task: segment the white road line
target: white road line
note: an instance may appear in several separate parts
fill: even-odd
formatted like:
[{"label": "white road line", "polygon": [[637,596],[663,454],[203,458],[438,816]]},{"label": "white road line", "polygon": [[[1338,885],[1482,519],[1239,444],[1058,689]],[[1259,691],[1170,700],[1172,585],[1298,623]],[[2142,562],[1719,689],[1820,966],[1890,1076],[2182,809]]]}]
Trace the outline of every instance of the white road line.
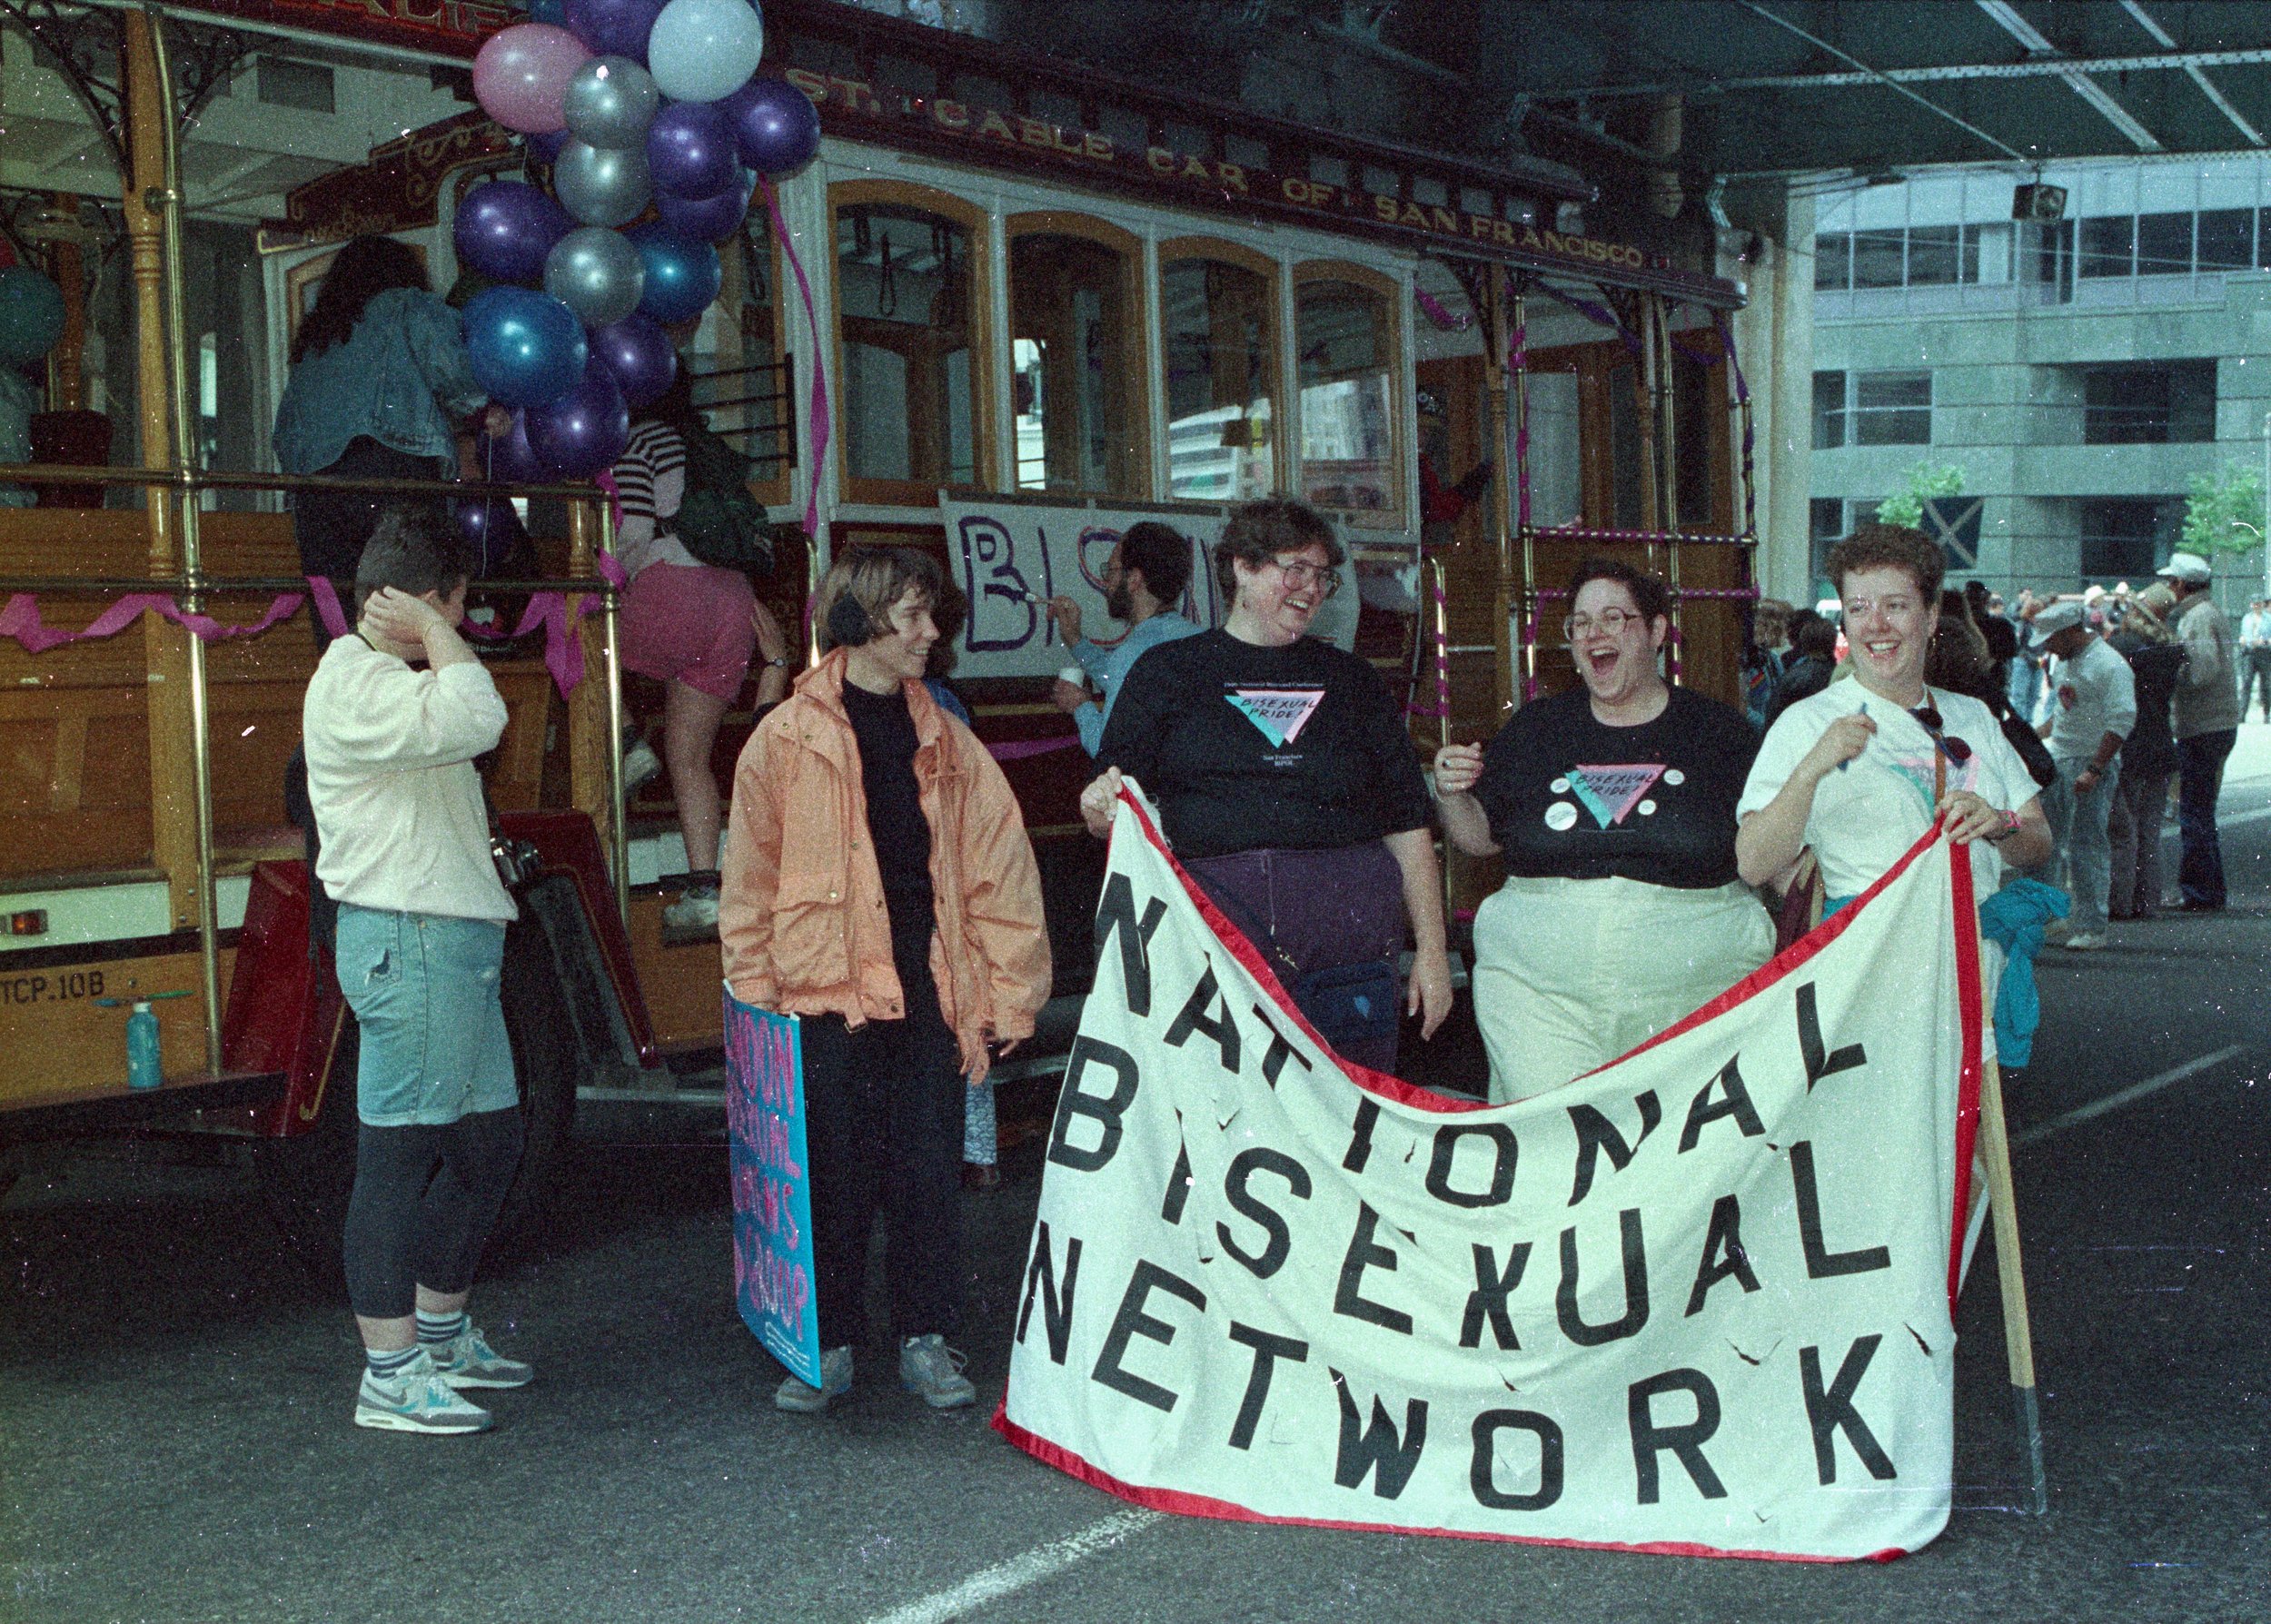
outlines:
[{"label": "white road line", "polygon": [[2244,1045],[2234,1044],[2194,1059],[2014,1135],[2011,1142],[2015,1148],[2036,1143],[2064,1129],[2125,1106],[2158,1091],[2213,1067],[2243,1053]]},{"label": "white road line", "polygon": [[1034,1549],[970,1576],[957,1585],[872,1618],[868,1624],[945,1624],[987,1603],[1041,1581],[1165,1519],[1165,1512],[1133,1508],[1104,1519],[1066,1538]]}]

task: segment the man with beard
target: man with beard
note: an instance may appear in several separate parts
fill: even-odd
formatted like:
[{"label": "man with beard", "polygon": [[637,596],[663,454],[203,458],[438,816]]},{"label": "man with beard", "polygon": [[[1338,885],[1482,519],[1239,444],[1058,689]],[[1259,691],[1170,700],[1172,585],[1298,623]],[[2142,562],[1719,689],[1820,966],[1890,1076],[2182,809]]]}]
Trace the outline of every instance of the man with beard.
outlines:
[{"label": "man with beard", "polygon": [[1191,541],[1165,524],[1145,520],[1129,527],[1110,556],[1102,579],[1107,612],[1129,629],[1115,641],[1096,642],[1082,638],[1082,609],[1068,597],[1053,598],[1046,606],[1060,635],[1095,689],[1059,678],[1053,686],[1053,702],[1075,718],[1082,745],[1095,757],[1122,679],[1145,651],[1162,643],[1193,635],[1202,629],[1171,607],[1182,597],[1190,576]]}]

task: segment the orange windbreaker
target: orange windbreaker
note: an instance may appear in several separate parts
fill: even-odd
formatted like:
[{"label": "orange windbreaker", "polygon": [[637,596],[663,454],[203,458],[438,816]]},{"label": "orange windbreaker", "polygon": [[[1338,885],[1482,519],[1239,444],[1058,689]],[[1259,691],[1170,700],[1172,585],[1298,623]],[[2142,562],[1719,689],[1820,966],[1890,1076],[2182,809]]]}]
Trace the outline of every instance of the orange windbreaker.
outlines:
[{"label": "orange windbreaker", "polygon": [[[880,871],[871,847],[858,744],[842,702],[846,656],[839,649],[798,679],[794,693],[755,728],[737,764],[721,875],[719,930],[727,981],[743,1002],[784,1014],[840,1014],[854,1028],[871,1019],[903,1018],[903,990],[894,966]],[[956,1033],[967,1070],[987,1042],[1029,1037],[1052,981],[1036,862],[1018,807],[1000,768],[967,728],[943,711],[919,681],[904,685],[918,743],[913,762],[922,808],[932,831],[930,868],[937,916],[930,964],[947,1023]]]}]

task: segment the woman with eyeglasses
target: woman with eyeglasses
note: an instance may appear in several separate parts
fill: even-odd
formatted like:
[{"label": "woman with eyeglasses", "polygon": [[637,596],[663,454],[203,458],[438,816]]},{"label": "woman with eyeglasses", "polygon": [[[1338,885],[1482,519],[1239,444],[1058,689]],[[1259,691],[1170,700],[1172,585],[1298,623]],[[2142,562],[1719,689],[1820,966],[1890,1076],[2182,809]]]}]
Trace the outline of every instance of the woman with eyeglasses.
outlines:
[{"label": "woman with eyeglasses", "polygon": [[[1367,660],[1306,634],[1322,604],[1338,589],[1344,554],[1324,517],[1300,501],[1277,497],[1236,508],[1214,550],[1214,569],[1229,609],[1222,627],[1146,650],[1124,677],[1097,754],[1104,771],[1084,790],[1080,807],[1092,833],[1106,836],[1124,773],[1157,804],[1164,834],[1182,863],[1265,955],[1304,1015],[1346,1060],[1386,1073],[1395,1067],[1399,1009],[1423,1015],[1423,1037],[1433,1035],[1453,1001],[1443,908],[1426,785],[1398,706]],[[1401,998],[1393,977],[1408,927],[1416,956]]]},{"label": "woman with eyeglasses", "polygon": [[1742,794],[1736,846],[1742,878],[1759,886],[1785,879],[1809,845],[1815,854],[1830,910],[1843,906],[1884,875],[1940,817],[1954,840],[1969,844],[1977,896],[1983,899],[1997,890],[2005,865],[2029,867],[2049,857],[2053,845],[2032,777],[1988,708],[1974,698],[1927,685],[1926,676],[1938,615],[1943,555],[1937,545],[1912,529],[1869,523],[1835,545],[1827,564],[1841,600],[1853,678],[1790,708],[1770,728]]},{"label": "woman with eyeglasses", "polygon": [[1757,746],[1757,735],[1740,711],[1667,682],[1659,667],[1671,629],[1669,594],[1661,582],[1619,561],[1597,559],[1581,563],[1570,584],[1563,629],[1582,687],[1526,703],[1486,747],[1448,745],[1435,756],[1436,789],[1447,837],[1470,856],[1503,855],[1507,881],[1478,908],[1474,923],[1474,1009],[1490,1062],[1490,1099],[1504,1104],[1549,1090],[1614,1059],[1679,1020],[1765,962],[1773,948],[1773,926],[1753,894],[1736,878],[1734,807]]}]

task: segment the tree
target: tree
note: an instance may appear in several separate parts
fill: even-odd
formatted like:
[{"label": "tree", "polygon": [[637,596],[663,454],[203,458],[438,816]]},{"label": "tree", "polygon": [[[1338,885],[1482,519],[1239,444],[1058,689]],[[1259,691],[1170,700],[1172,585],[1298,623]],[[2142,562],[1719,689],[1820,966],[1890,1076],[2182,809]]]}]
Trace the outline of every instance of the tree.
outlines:
[{"label": "tree", "polygon": [[1914,529],[1922,529],[1924,501],[1962,494],[1966,477],[1960,466],[1934,464],[1925,460],[1908,470],[1904,490],[1882,500],[1875,513],[1879,522]]},{"label": "tree", "polygon": [[2187,547],[2206,557],[2220,552],[2246,552],[2262,545],[2265,517],[2264,490],[2260,472],[2249,464],[2234,460],[2218,472],[2203,472],[2193,475],[2181,533]]}]

